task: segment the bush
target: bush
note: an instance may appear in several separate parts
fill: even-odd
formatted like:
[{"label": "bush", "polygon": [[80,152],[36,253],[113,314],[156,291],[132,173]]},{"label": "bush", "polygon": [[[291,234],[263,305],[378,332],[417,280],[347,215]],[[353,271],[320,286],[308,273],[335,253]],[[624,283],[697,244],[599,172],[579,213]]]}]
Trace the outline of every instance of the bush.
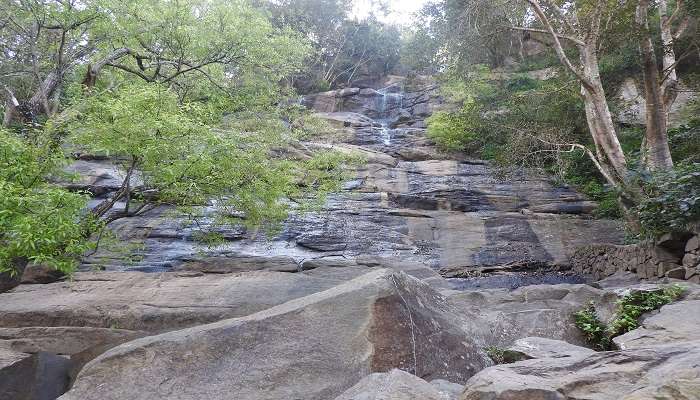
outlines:
[{"label": "bush", "polygon": [[518,352],[494,346],[489,346],[484,349],[489,357],[493,360],[495,364],[507,364],[512,363],[523,360],[523,355]]},{"label": "bush", "polygon": [[453,151],[457,151],[466,150],[473,147],[474,143],[478,138],[479,112],[479,108],[477,104],[473,102],[467,102],[460,110],[453,112],[440,111],[431,116],[427,121],[428,125],[428,129],[427,133],[428,137],[436,142],[442,149]]},{"label": "bush", "polygon": [[597,350],[604,351],[616,349],[612,339],[639,327],[639,319],[645,313],[659,309],[663,306],[672,302],[681,297],[685,290],[682,286],[674,285],[655,291],[635,291],[619,300],[617,304],[617,310],[609,325],[605,325],[598,317],[593,302],[589,303],[584,309],[574,313],[575,325],[583,332],[585,339]]},{"label": "bush", "polygon": [[616,219],[621,217],[621,211],[617,200],[618,194],[613,190],[605,186],[597,180],[590,180],[583,186],[579,188],[587,197],[597,202],[598,206],[594,213],[595,218],[603,218]]},{"label": "bush", "polygon": [[652,238],[670,232],[684,232],[690,224],[700,220],[700,163],[679,165],[674,170],[641,178],[647,181],[642,184],[645,196],[637,208],[641,228],[640,233],[641,237]]},{"label": "bush", "polygon": [[611,339],[608,334],[606,325],[597,317],[596,311],[593,302],[590,302],[587,307],[579,311],[574,314],[575,325],[582,331],[587,342],[592,345],[597,350],[605,351],[610,349],[611,345]]}]

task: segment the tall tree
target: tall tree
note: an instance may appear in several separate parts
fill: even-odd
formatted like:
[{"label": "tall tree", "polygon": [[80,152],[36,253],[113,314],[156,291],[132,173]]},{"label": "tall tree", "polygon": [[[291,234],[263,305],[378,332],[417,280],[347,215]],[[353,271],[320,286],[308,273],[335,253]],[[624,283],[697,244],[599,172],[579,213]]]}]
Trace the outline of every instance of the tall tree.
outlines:
[{"label": "tall tree", "polygon": [[36,121],[39,116],[54,114],[67,77],[82,67],[86,70],[83,82],[86,87],[93,87],[103,69],[116,70],[146,82],[166,84],[183,96],[194,95],[204,84],[231,95],[245,85],[267,83],[275,87],[279,78],[297,70],[308,51],[306,41],[294,33],[274,28],[262,12],[254,8],[246,0],[221,0],[141,1],[86,0],[82,1],[28,0],[24,1],[2,0],[0,8],[5,16],[0,18],[0,42],[3,46],[0,61],[4,75],[12,78],[3,86],[7,95],[4,120],[5,126],[14,121]]}]

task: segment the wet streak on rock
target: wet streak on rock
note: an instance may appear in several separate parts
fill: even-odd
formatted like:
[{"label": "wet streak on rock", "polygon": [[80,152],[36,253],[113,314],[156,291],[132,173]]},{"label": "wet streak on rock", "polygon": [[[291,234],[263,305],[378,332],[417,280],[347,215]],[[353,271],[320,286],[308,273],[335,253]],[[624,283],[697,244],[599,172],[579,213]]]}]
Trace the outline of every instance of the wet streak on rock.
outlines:
[{"label": "wet streak on rock", "polygon": [[[449,321],[445,318],[449,313],[443,299],[439,295],[417,288],[413,288],[405,281],[398,283],[394,282],[396,289],[396,294],[376,300],[373,306],[369,340],[373,345],[371,372],[387,372],[395,368],[402,369],[426,380],[443,379],[452,382],[465,383],[467,379],[483,368],[484,363],[489,364],[483,357],[480,348],[468,339],[463,331],[456,328],[455,321]],[[422,304],[431,304],[440,306],[439,311],[426,309]]]}]

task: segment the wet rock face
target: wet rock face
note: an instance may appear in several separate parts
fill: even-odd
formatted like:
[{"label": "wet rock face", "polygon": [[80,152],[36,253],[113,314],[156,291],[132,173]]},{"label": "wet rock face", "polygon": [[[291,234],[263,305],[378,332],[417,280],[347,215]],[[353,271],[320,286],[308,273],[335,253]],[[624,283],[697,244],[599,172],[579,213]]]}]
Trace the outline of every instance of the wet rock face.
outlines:
[{"label": "wet rock face", "polygon": [[[258,268],[244,261],[256,257],[256,264],[270,270],[286,271],[294,268],[291,258],[298,264],[308,260],[336,257],[356,258],[361,255],[397,258],[438,268],[451,266],[476,267],[526,260],[566,265],[573,250],[593,238],[601,242],[618,243],[623,236],[616,222],[592,220],[590,213],[596,206],[571,189],[553,186],[547,178],[533,174],[509,181],[498,180],[495,169],[488,162],[468,159],[462,155],[441,153],[426,137],[425,118],[443,106],[436,86],[427,79],[417,83],[395,78],[383,89],[351,88],[307,96],[300,101],[343,130],[338,138],[327,138],[324,143],[307,143],[307,148],[334,148],[344,152],[360,152],[367,161],[357,172],[356,178],[345,185],[345,190],[331,197],[320,212],[292,215],[285,223],[282,233],[270,240],[263,234],[234,227],[221,232],[228,244],[214,250],[198,245],[193,239],[194,228],[170,217],[168,209],[157,209],[137,218],[116,221],[110,225],[119,238],[134,247],[129,262],[125,262],[125,254],[104,249],[84,261],[83,268],[130,269],[146,271],[167,271],[179,268],[205,270]],[[99,196],[106,196],[114,187],[119,173],[102,161],[81,160],[72,168],[85,177],[80,183]],[[206,225],[208,209],[202,208],[202,224]],[[212,260],[227,260],[213,267]]]}]

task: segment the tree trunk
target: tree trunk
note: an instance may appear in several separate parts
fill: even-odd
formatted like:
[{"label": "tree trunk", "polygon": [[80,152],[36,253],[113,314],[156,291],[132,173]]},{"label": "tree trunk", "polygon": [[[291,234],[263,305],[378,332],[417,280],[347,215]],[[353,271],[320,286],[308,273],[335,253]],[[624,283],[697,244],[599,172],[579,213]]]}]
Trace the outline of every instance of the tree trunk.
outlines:
[{"label": "tree trunk", "polygon": [[22,275],[28,263],[27,259],[23,257],[20,258],[16,258],[10,261],[11,272],[4,272],[0,273],[0,293],[8,291],[16,287],[21,283]]},{"label": "tree trunk", "polygon": [[[667,110],[674,103],[677,96],[678,77],[675,66],[676,64],[676,56],[674,48],[674,42],[675,38],[672,29],[673,22],[668,14],[668,6],[666,0],[660,0],[658,5],[660,20],[660,29],[663,54],[662,61],[663,68],[662,77],[662,93],[665,105]],[[681,1],[675,6],[678,8],[682,7]]]},{"label": "tree trunk", "polygon": [[588,80],[588,85],[583,85],[582,89],[588,125],[600,157],[601,153],[605,156],[604,162],[610,165],[621,185],[627,180],[628,172],[625,156],[618,139],[610,110],[608,105],[600,76],[596,46],[595,44],[587,44],[580,49],[580,58],[583,69],[583,74]]},{"label": "tree trunk", "polygon": [[636,21],[641,34],[640,47],[643,65],[643,77],[645,94],[646,126],[646,133],[645,137],[646,147],[644,157],[648,168],[653,171],[661,171],[671,169],[673,165],[670,149],[668,144],[667,117],[666,107],[660,82],[660,76],[652,39],[648,24],[648,14],[649,0],[640,0],[637,9]]},{"label": "tree trunk", "polygon": [[127,55],[133,52],[128,48],[121,48],[114,51],[102,59],[97,62],[88,65],[86,70],[86,74],[82,82],[82,83],[87,89],[91,89],[96,83],[98,75],[103,68],[109,64],[114,62]]}]

